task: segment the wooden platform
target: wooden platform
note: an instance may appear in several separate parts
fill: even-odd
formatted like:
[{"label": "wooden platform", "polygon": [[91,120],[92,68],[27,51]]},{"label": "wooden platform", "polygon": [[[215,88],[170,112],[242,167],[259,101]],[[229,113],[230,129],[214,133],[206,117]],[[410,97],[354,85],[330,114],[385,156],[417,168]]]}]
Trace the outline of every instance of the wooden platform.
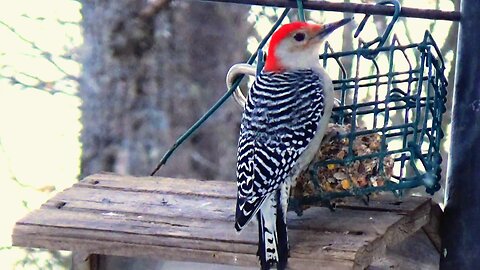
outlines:
[{"label": "wooden platform", "polygon": [[[205,262],[244,266],[257,266],[256,247],[258,238],[256,226],[252,224],[238,235],[233,228],[236,184],[232,182],[144,177],[140,178],[107,174],[99,174],[90,176],[52,198],[41,207],[17,222],[13,234],[13,244],[17,246],[46,248],[53,250],[69,250],[84,254],[96,254],[139,257],[179,261]],[[291,248],[289,269],[317,269],[321,263],[323,269],[363,269],[385,255],[386,248],[400,242],[429,222],[432,206],[429,198],[410,197],[403,202],[389,196],[373,198],[368,207],[358,202],[343,205],[334,212],[324,208],[313,207],[305,211],[303,216],[299,217],[294,213],[289,213],[288,219]]]}]

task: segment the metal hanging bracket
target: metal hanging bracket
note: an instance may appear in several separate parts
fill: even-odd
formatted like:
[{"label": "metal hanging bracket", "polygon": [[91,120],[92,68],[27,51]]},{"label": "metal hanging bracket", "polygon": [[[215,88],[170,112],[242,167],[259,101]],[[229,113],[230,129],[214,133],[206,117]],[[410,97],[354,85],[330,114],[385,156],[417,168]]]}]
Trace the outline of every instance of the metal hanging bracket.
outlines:
[{"label": "metal hanging bracket", "polygon": [[[376,49],[383,47],[389,36],[395,24],[398,20],[400,16],[401,11],[401,7],[400,3],[396,0],[384,0],[376,4],[379,5],[393,5],[395,9],[392,18],[390,22],[387,26],[383,35],[378,37],[373,40],[369,42],[364,42],[363,49],[367,49],[378,42]],[[354,35],[355,38],[358,38],[366,23],[371,15],[367,13],[359,25]],[[371,59],[378,55],[378,51],[363,50],[362,55],[366,58]]]}]

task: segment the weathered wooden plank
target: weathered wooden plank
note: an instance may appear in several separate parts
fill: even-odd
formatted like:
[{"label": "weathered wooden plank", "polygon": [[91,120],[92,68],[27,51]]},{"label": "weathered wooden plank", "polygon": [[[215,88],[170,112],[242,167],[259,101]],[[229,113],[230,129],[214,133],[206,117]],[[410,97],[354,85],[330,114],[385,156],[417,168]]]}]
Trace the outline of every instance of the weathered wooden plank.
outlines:
[{"label": "weathered wooden plank", "polygon": [[[65,191],[55,197],[45,204],[44,208],[56,209],[60,207],[65,210],[79,212],[99,212],[106,216],[111,215],[120,215],[132,218],[141,217],[140,219],[160,217],[169,217],[178,220],[182,218],[201,220],[220,220],[228,222],[227,228],[232,227],[235,201],[230,199],[205,198],[205,200],[197,196],[178,196],[167,194],[158,195],[149,193],[145,194],[139,194],[128,191],[97,190],[93,193],[88,189],[76,187]],[[305,211],[304,216],[298,217],[293,213],[289,213],[289,225],[291,229],[302,225],[312,229],[334,231],[344,233],[352,228],[350,224],[358,224],[356,232],[380,234],[385,230],[387,226],[401,218],[401,216],[386,212],[379,211],[363,212],[350,209],[342,209],[332,212],[325,208],[312,208]],[[384,224],[377,224],[380,220]],[[364,219],[367,214],[369,219]],[[141,196],[141,201],[137,198]]]},{"label": "weathered wooden plank", "polygon": [[[197,249],[220,250],[235,252],[254,253],[258,236],[252,226],[240,234],[235,233],[229,222],[211,221],[205,220],[201,221],[189,220],[173,220],[157,218],[155,220],[142,218],[136,219],[127,217],[123,215],[105,216],[100,213],[82,213],[67,211],[62,212],[52,209],[40,209],[37,214],[37,218],[33,221],[19,221],[18,225],[41,226],[36,230],[41,230],[42,235],[50,234],[48,229],[55,226],[55,230],[51,230],[50,235],[59,237],[71,235],[77,237],[83,237],[107,240],[129,241],[129,242],[193,248]],[[320,230],[310,227],[306,230],[290,228],[291,244],[297,247],[292,253],[299,252],[298,257],[317,257],[323,255],[318,253],[316,249],[329,248],[323,252],[331,254],[336,252],[351,259],[355,257],[355,252],[367,242],[374,240],[378,237],[376,233],[356,233],[350,234],[346,231],[335,232],[330,230]],[[310,255],[313,251],[315,255]]]},{"label": "weathered wooden plank", "polygon": [[189,194],[204,197],[219,197],[235,199],[236,197],[236,184],[232,181],[199,180],[195,179],[182,179],[163,177],[144,177],[140,178],[131,176],[121,176],[113,174],[94,174],[74,185],[95,188],[118,190],[148,192],[156,193]]},{"label": "weathered wooden plank", "polygon": [[[53,235],[46,233],[40,228],[19,225],[18,230],[17,241],[23,245],[28,246],[62,250],[71,250],[72,245],[82,250],[92,254],[106,254],[119,256],[140,257],[147,257],[166,260],[191,261],[227,264],[231,265],[248,266],[257,265],[257,259],[255,253],[239,253],[224,251],[183,248],[156,245],[154,244],[140,244],[114,240],[110,238],[108,241],[90,238],[71,234],[63,235],[61,230],[57,230],[61,236]],[[323,258],[301,258],[292,256],[289,261],[291,269],[318,269],[318,263],[323,263],[327,267],[324,269],[352,269],[353,263],[352,261],[334,258],[327,260]]]},{"label": "weathered wooden plank", "polygon": [[[85,182],[90,182],[91,178],[87,178],[88,181],[83,181],[72,189],[66,191],[60,194],[50,202],[57,201],[60,205],[62,200],[80,198],[77,202],[87,203],[102,196],[102,204],[106,207],[115,207],[117,198],[123,204],[125,203],[124,199],[136,200],[136,195],[128,192],[140,192],[142,197],[149,198],[148,202],[143,200],[144,204],[142,208],[160,207],[161,208],[176,207],[171,202],[179,198],[178,195],[192,195],[180,198],[191,205],[182,205],[187,209],[196,209],[191,206],[202,206],[201,208],[208,208],[215,205],[215,212],[227,214],[233,219],[233,211],[225,205],[225,207],[218,207],[224,205],[220,202],[218,197],[226,198],[227,196],[213,192],[208,193],[212,196],[207,198],[191,192],[180,192],[176,185],[182,185],[190,180],[162,178],[155,181],[146,181],[132,180],[132,178],[127,178],[125,183],[118,180],[109,180],[109,185],[117,186],[113,190],[109,188],[90,190],[91,184],[85,185]],[[349,200],[347,203],[339,205],[339,208],[360,209],[370,211],[387,211],[404,212],[421,202],[425,198],[412,197],[407,201],[400,201],[396,198],[387,195],[376,198],[370,202],[369,206],[366,206],[357,200]],[[227,189],[218,188],[222,186],[236,188],[234,183],[218,181],[211,181],[211,186],[218,191]],[[174,211],[167,209],[170,213],[174,214],[182,209],[174,209]],[[95,181],[104,181],[103,178],[97,177]],[[201,181],[195,180],[204,186],[206,181]],[[92,199],[84,193],[92,194]],[[126,186],[129,188],[121,188],[121,184]],[[205,209],[207,213],[212,213],[209,209]],[[155,187],[158,187],[158,191],[154,192]],[[200,193],[207,193],[199,189]],[[151,192],[143,192],[148,189]],[[123,180],[121,176],[117,178]],[[229,198],[234,200],[234,196]],[[125,195],[121,192],[127,192]]]},{"label": "weathered wooden plank", "polygon": [[211,219],[234,220],[234,209],[233,199],[227,200],[222,198],[193,196],[185,196],[173,194],[161,194],[136,192],[120,190],[100,189],[93,190],[88,188],[79,187],[75,187],[64,191],[53,198],[46,203],[45,207],[69,209],[75,208],[94,209],[101,211],[120,212],[127,212],[139,215],[148,214],[175,217],[193,217],[201,219]]},{"label": "weathered wooden plank", "polygon": [[371,264],[366,270],[439,270],[440,254],[435,249],[431,242],[423,231],[424,230],[419,230],[400,243],[388,249],[385,256]]},{"label": "weathered wooden plank", "polygon": [[343,208],[359,210],[372,211],[395,212],[404,214],[408,213],[424,202],[426,198],[419,196],[409,196],[407,200],[404,198],[399,198],[388,192],[380,195],[372,195],[370,200],[367,205],[362,201],[358,199],[352,197],[343,199],[344,201],[336,204],[336,208]]},{"label": "weathered wooden plank", "polygon": [[[113,174],[94,174],[74,185],[90,188],[97,188],[119,190],[143,192],[164,193],[202,196],[203,197],[215,197],[236,199],[236,185],[234,181],[196,180],[197,179],[182,179],[163,177],[142,177],[140,181],[138,177],[128,176],[121,176]],[[403,200],[394,196],[390,193],[386,193],[379,196],[372,194],[372,199],[367,206],[362,201],[352,198],[346,198],[345,202],[337,204],[337,208],[363,209],[369,211],[397,211],[395,212],[409,211],[426,198],[412,196],[407,200]]]},{"label": "weathered wooden plank", "polygon": [[395,223],[378,238],[369,244],[359,249],[356,255],[356,262],[360,266],[364,268],[369,265],[375,260],[385,255],[387,247],[395,245],[407,238],[408,236],[421,229],[424,225],[428,223],[430,219],[431,201],[427,201],[413,210],[407,215],[405,215],[402,219]]},{"label": "weathered wooden plank", "polygon": [[[182,260],[251,266],[257,265],[256,252],[257,233],[254,225],[249,226],[240,234],[235,233],[233,227],[236,185],[231,182],[146,177],[142,178],[102,174],[89,177],[54,197],[37,210],[18,222],[13,233],[13,245],[69,250],[98,254],[125,256],[140,256],[170,260]],[[428,222],[431,204],[429,199],[412,197],[402,201],[390,196],[373,197],[369,207],[351,200],[333,212],[325,208],[311,207],[300,218],[293,213],[288,214],[291,255],[289,263],[291,269],[317,269],[319,264],[324,269],[362,269],[385,253],[386,247],[396,244]]]}]

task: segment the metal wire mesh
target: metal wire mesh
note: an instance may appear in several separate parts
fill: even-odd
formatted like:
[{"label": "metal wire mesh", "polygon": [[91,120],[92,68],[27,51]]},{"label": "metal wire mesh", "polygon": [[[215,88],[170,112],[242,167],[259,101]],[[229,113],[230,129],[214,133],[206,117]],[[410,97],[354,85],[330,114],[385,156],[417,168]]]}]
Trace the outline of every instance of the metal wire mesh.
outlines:
[{"label": "metal wire mesh", "polygon": [[[314,183],[318,186],[318,172],[320,167],[330,164],[347,165],[358,160],[375,159],[382,161],[388,156],[394,157],[393,176],[381,186],[354,187],[340,192],[326,192],[321,190],[312,196],[304,198],[299,204],[317,201],[327,201],[338,197],[366,195],[373,192],[390,190],[400,194],[401,190],[423,185],[431,195],[439,189],[440,167],[442,159],[440,155],[440,141],[444,135],[441,127],[442,115],[445,111],[447,81],[444,75],[445,65],[437,45],[428,30],[422,42],[402,46],[397,37],[393,36],[390,44],[374,49],[365,48],[362,41],[359,41],[359,49],[348,52],[335,52],[327,42],[324,52],[320,57],[326,70],[340,70],[339,79],[333,81],[336,94],[340,99],[340,106],[334,108],[334,119],[338,124],[351,124],[351,131],[347,134],[337,135],[348,140],[348,153],[343,159],[332,159],[311,164],[309,170]],[[355,140],[369,134],[379,134],[381,138],[380,151],[361,155],[354,153],[353,146]],[[353,64],[354,73],[349,78],[342,63],[348,61]],[[383,162],[379,162],[379,174],[384,173]]]},{"label": "metal wire mesh", "polygon": [[[419,43],[402,45],[394,35],[389,45],[385,45],[395,23],[399,18],[401,7],[397,0],[386,0],[378,3],[380,5],[394,5],[395,12],[384,34],[369,42],[359,41],[357,50],[336,53],[327,42],[320,58],[329,74],[339,73],[339,78],[333,81],[335,90],[340,100],[340,105],[333,109],[333,118],[338,124],[350,124],[350,133],[337,135],[349,141],[347,155],[341,159],[333,159],[312,163],[308,169],[315,186],[319,186],[318,172],[319,168],[334,164],[345,166],[354,162],[369,159],[377,159],[382,161],[387,157],[393,157],[393,175],[382,185],[374,185],[370,184],[365,187],[355,187],[342,191],[323,191],[317,188],[315,193],[299,199],[291,199],[290,208],[300,210],[300,205],[318,202],[327,202],[331,199],[348,196],[359,196],[381,191],[391,191],[400,195],[404,189],[425,186],[427,192],[432,194],[440,188],[439,183],[441,168],[440,142],[444,135],[441,126],[442,116],[445,111],[447,81],[445,75],[445,64],[439,49],[430,33],[426,31],[423,40]],[[220,98],[193,126],[182,135],[163,157],[152,175],[167,161],[171,154],[231,96],[244,76],[237,78],[225,95]],[[359,155],[354,152],[353,145],[356,139],[369,134],[379,134],[381,139],[379,151]],[[246,63],[252,64],[256,58],[257,71],[262,69],[264,62],[263,47],[273,32],[277,29],[289,12],[287,7],[253,54]],[[355,73],[350,76],[342,62],[353,63]],[[355,38],[359,35],[368,19],[368,14],[362,21],[356,31]],[[304,19],[302,1],[297,1],[299,18]],[[383,175],[385,170],[383,162],[378,162],[378,173]],[[376,44],[376,49],[371,47]]]}]

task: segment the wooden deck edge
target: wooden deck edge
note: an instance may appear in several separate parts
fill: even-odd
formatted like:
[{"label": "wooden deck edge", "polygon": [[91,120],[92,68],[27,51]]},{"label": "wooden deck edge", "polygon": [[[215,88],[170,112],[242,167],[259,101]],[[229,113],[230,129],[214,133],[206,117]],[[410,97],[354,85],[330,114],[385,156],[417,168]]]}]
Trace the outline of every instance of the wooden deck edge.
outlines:
[{"label": "wooden deck edge", "polygon": [[379,259],[383,256],[385,256],[387,248],[392,246],[404,240],[409,236],[421,229],[425,225],[429,223],[431,215],[432,203],[430,199],[429,199],[412,211],[397,222],[391,225],[383,235],[379,235],[379,238],[366,245],[356,253],[353,269],[364,269],[374,262],[375,260]]},{"label": "wooden deck edge", "polygon": [[[173,249],[169,247],[161,246],[129,243],[112,241],[107,243],[90,239],[85,239],[58,237],[46,237],[38,235],[27,235],[23,233],[17,236],[14,230],[14,246],[18,246],[44,248],[59,250],[69,250],[72,245],[84,245],[84,249],[71,250],[72,252],[80,254],[77,260],[84,260],[83,266],[85,267],[91,264],[88,260],[87,254],[96,254],[116,256],[135,257],[163,260],[180,261],[184,260],[205,263],[210,263],[249,267],[255,267],[259,265],[256,254],[244,254],[183,248],[177,248]],[[312,260],[297,258],[291,258],[288,265],[290,269],[314,270],[318,269],[319,264],[325,265],[322,270],[348,270],[353,268],[353,262],[349,260]],[[48,245],[42,245],[38,243],[48,243]]]},{"label": "wooden deck edge", "polygon": [[425,233],[439,254],[441,254],[441,245],[440,228],[441,218],[443,214],[442,210],[438,204],[432,202],[431,215],[430,221],[424,226],[422,228]]}]

